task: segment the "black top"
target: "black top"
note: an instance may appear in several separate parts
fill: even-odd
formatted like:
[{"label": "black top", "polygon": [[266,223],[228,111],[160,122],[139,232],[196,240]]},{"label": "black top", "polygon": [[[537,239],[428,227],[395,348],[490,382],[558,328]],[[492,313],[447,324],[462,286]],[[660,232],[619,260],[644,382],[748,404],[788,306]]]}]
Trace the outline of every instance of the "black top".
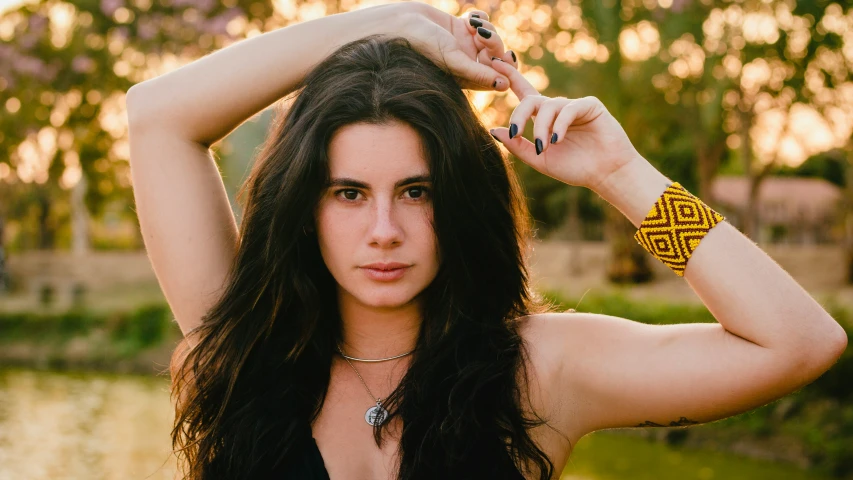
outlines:
[{"label": "black top", "polygon": [[331,480],[327,471],[320,451],[313,436],[311,436],[307,452],[304,458],[304,468],[300,476],[294,478],[310,480]]},{"label": "black top", "polygon": [[[330,480],[330,478],[320,451],[314,438],[309,428],[306,438],[305,452],[294,470],[283,478],[302,480]],[[524,480],[523,475],[517,469],[506,478],[510,478]]]}]

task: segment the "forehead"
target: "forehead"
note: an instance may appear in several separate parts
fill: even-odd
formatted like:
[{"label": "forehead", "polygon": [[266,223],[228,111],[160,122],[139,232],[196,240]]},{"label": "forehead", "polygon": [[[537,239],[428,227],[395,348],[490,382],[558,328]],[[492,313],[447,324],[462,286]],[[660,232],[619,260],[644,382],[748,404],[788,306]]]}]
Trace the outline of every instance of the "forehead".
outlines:
[{"label": "forehead", "polygon": [[332,179],[343,177],[357,178],[369,182],[392,182],[404,177],[429,173],[429,167],[422,149],[422,142],[416,131],[410,126],[401,122],[380,125],[360,123],[348,125],[341,128],[334,134],[329,146],[330,175]]}]

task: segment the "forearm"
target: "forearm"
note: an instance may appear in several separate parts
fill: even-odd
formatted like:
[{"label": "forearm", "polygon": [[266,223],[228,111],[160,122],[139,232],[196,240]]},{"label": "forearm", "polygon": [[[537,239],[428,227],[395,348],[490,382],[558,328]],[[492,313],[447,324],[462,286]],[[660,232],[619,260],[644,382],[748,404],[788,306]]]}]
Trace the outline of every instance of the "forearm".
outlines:
[{"label": "forearm", "polygon": [[221,139],[246,120],[294,90],[298,84],[311,69],[343,44],[376,33],[385,33],[391,19],[389,12],[396,8],[393,3],[346,13],[332,15],[282,28],[248,39],[240,41],[172,71],[134,86],[128,94],[128,111],[131,123],[146,122],[178,133],[186,138],[208,146]]},{"label": "forearm", "polygon": [[[702,240],[687,262],[684,277],[712,314],[726,330],[753,343],[797,357],[813,356],[819,360],[822,355],[830,356],[846,344],[846,336],[838,324],[793,278],[751,240],[724,220],[712,228]],[[639,157],[612,175],[596,189],[597,193],[623,213],[638,228],[651,208],[672,181],[662,174],[643,158]]]}]

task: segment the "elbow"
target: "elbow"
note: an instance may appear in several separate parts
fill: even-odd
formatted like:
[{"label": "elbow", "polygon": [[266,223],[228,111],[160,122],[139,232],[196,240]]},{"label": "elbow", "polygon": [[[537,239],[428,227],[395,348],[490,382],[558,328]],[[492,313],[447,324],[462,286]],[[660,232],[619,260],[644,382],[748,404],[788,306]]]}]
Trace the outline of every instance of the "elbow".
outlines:
[{"label": "elbow", "polygon": [[801,359],[800,366],[803,372],[810,372],[816,377],[821,375],[834,366],[847,349],[848,341],[848,335],[845,329],[833,319],[829,317],[830,328],[827,328],[827,333],[815,339],[806,347],[801,349]]},{"label": "elbow", "polygon": [[127,91],[125,99],[128,122],[128,126],[130,126],[138,124],[140,115],[139,108],[140,110],[141,98],[140,100],[141,90],[138,83]]},{"label": "elbow", "polygon": [[826,350],[832,365],[842,356],[846,349],[848,344],[848,333],[840,324],[830,317],[832,332],[826,342]]},{"label": "elbow", "polygon": [[834,364],[843,354],[846,350],[848,343],[849,338],[846,330],[839,325],[838,331],[839,331],[834,342],[835,355],[833,361]]}]

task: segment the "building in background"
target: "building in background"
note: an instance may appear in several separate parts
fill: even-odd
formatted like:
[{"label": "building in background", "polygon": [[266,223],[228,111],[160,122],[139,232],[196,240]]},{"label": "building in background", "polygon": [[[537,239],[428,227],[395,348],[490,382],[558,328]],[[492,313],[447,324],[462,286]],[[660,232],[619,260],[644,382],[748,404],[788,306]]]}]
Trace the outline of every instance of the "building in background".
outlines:
[{"label": "building in background", "polygon": [[[842,243],[843,238],[843,189],[823,179],[817,178],[777,177],[768,177],[760,184],[757,209],[758,237],[752,240],[758,243],[812,244]],[[718,176],[712,184],[713,207],[720,213],[734,226],[742,230],[741,213],[745,207],[749,193],[749,182],[746,177],[736,176]]]}]

